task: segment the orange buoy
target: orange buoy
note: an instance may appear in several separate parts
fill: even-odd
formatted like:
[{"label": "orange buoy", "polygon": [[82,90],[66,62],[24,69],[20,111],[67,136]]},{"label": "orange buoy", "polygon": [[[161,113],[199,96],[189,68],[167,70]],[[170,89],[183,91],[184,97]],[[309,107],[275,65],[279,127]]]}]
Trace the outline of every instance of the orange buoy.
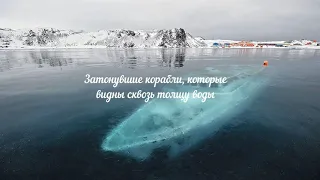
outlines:
[{"label": "orange buoy", "polygon": [[264,67],[268,66],[268,61],[264,61],[263,66],[266,66]]}]

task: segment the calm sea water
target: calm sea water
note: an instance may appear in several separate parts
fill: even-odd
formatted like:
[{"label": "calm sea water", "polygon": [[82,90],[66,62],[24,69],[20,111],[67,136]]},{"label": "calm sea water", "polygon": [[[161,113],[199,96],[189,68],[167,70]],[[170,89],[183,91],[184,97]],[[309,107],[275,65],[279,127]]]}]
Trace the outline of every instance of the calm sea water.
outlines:
[{"label": "calm sea water", "polygon": [[[185,49],[163,50],[113,50],[99,49],[71,50],[0,51],[0,180],[36,180],[68,180],[72,179],[79,180],[85,179],[100,180],[122,179],[143,180],[175,180],[252,179],[285,180],[320,179],[320,50],[240,49]],[[163,151],[156,152],[149,160],[141,162],[109,152],[101,151],[101,144],[104,137],[110,130],[144,103],[142,99],[130,100],[124,99],[112,100],[109,104],[95,97],[96,90],[115,91],[109,84],[84,85],[85,75],[100,76],[165,76],[169,74],[178,76],[192,71],[223,64],[253,64],[262,65],[263,60],[268,60],[270,65],[265,74],[270,80],[263,92],[239,115],[235,117],[216,134],[175,159],[168,159]],[[116,91],[156,90],[152,87],[145,85],[121,84]]]}]

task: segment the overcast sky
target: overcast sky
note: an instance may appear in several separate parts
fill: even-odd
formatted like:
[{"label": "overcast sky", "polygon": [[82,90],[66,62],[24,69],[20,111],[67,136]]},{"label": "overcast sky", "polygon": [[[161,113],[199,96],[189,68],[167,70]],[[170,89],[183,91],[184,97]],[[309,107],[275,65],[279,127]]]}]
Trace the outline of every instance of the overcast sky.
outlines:
[{"label": "overcast sky", "polygon": [[67,29],[85,30],[89,31],[103,29],[117,29],[122,28],[135,30],[138,29],[164,29],[178,27],[183,28],[194,36],[200,36],[210,39],[214,38],[219,39],[275,40],[280,39],[286,40],[293,39],[316,39],[320,40],[320,0],[0,0],[0,27],[14,28],[53,27]]}]

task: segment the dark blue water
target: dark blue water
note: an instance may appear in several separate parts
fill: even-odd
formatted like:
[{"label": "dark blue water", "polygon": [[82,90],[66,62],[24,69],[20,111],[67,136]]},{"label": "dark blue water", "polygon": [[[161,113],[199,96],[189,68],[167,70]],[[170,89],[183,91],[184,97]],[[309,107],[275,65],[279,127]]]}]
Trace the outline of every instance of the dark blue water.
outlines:
[{"label": "dark blue water", "polygon": [[[165,50],[90,50],[83,50],[0,51],[0,180],[36,180],[57,180],[82,179],[103,180],[110,179],[164,180],[245,179],[291,180],[312,179],[320,179],[320,50],[233,49],[187,49]],[[242,113],[231,120],[213,136],[174,159],[169,159],[164,149],[159,149],[149,160],[141,162],[110,152],[101,151],[101,144],[106,134],[110,130],[144,103],[142,99],[131,100],[125,99],[113,100],[109,103],[94,97],[98,89],[109,91],[136,91],[140,89],[147,91],[158,90],[148,85],[121,84],[116,90],[107,84],[84,84],[85,75],[100,76],[165,76],[169,74],[178,76],[193,71],[216,65],[241,64],[256,64],[261,65],[264,60],[268,60],[270,65],[265,74],[270,80],[266,87]]]}]

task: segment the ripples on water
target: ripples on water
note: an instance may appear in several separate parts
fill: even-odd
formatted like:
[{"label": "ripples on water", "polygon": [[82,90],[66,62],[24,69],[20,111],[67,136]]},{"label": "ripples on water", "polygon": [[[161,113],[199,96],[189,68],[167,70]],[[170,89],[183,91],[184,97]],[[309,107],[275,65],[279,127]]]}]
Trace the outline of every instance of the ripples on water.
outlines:
[{"label": "ripples on water", "polygon": [[[252,49],[172,49],[168,50],[154,49],[139,50],[70,49],[66,50],[18,50],[0,51],[0,179],[108,179],[253,179],[320,179],[320,100],[319,96],[320,82],[320,51],[316,50]],[[167,159],[161,149],[148,162],[136,162],[128,158],[101,151],[100,144],[108,131],[142,104],[144,100],[114,100],[108,104],[101,100],[94,99],[97,89],[108,91],[116,90],[104,84],[88,85],[83,84],[85,73],[97,76],[151,76],[180,75],[196,70],[220,64],[261,64],[265,60],[269,60],[270,65],[266,74],[271,80],[264,92],[239,116],[234,118],[231,123],[219,131],[219,133],[173,161]],[[146,85],[123,85],[116,89],[117,91],[158,90]]]},{"label": "ripples on water", "polygon": [[317,50],[286,50],[264,49],[189,49],[149,50],[103,50],[99,49],[81,50],[68,49],[66,50],[40,50],[0,51],[0,72],[22,68],[35,68],[60,67],[69,65],[78,66],[82,65],[87,66],[107,65],[120,66],[131,68],[140,67],[138,66],[148,67],[152,66],[157,67],[182,67],[185,61],[194,60],[232,60],[227,58],[251,60],[258,58],[260,59],[264,57],[274,60],[280,60],[284,58],[290,60],[300,60],[315,57],[319,57],[320,52]]}]

